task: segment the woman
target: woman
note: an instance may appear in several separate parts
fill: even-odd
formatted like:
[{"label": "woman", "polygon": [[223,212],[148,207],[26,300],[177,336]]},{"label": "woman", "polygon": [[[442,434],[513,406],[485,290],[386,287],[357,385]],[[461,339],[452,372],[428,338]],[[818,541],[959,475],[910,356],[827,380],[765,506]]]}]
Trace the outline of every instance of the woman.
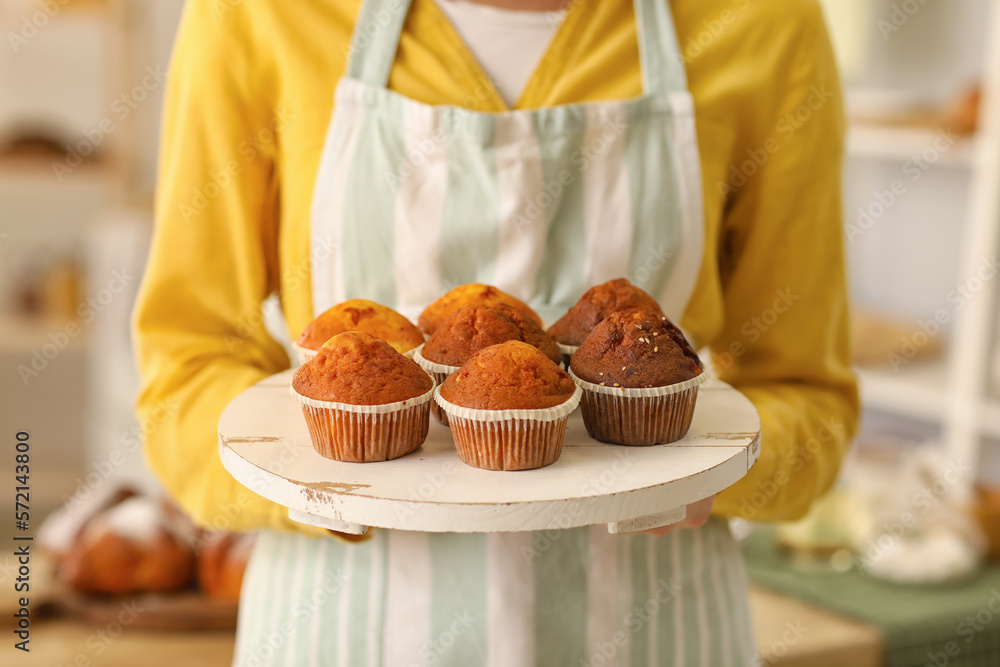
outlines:
[{"label": "woman", "polygon": [[[146,436],[149,465],[197,521],[220,529],[263,530],[244,585],[235,665],[748,665],[753,659],[745,575],[724,517],[770,520],[798,518],[833,481],[857,419],[856,387],[849,368],[839,186],[843,126],[839,82],[816,0],[573,0],[363,0],[300,2],[190,0],[177,43],[168,90],[155,238],[134,322],[143,385],[138,412],[144,417],[165,400],[177,407]],[[371,298],[413,317],[450,285],[489,282],[526,300],[549,322],[565,311],[589,285],[625,275],[652,293],[698,345],[711,347],[716,373],[752,399],[762,417],[762,457],[746,478],[721,494],[690,507],[685,529],[613,537],[600,525],[555,534],[438,535],[376,529],[359,541],[290,523],[284,510],[235,483],[218,463],[214,427],[225,404],[241,390],[290,364],[282,347],[261,324],[261,303],[276,292],[293,338],[318,312],[346,298]]]}]

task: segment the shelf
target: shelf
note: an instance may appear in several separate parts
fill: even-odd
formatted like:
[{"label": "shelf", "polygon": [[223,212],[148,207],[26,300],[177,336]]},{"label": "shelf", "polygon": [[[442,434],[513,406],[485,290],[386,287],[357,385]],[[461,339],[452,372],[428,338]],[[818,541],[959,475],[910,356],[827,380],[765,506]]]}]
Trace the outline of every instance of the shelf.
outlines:
[{"label": "shelf", "polygon": [[86,161],[64,176],[61,183],[52,167],[52,161],[59,161],[58,157],[26,156],[0,156],[0,184],[9,184],[48,185],[55,187],[85,183],[109,183],[116,175],[112,160]]},{"label": "shelf", "polygon": [[961,137],[945,150],[939,151],[935,149],[935,143],[943,131],[931,128],[904,126],[881,125],[852,122],[847,132],[847,151],[849,156],[875,159],[896,160],[903,162],[920,159],[925,151],[931,151],[925,160],[929,163],[958,167],[967,167],[972,165],[975,160],[977,141],[975,137]]},{"label": "shelf", "polygon": [[[77,329],[68,328],[67,323],[54,320],[37,319],[7,315],[0,315],[0,353],[9,353],[20,354],[44,347],[50,343],[74,351],[84,349],[86,335],[82,324],[77,324]],[[69,335],[74,331],[80,331],[75,335]]]},{"label": "shelf", "polygon": [[947,394],[947,369],[944,360],[912,362],[896,372],[886,369],[857,368],[863,407],[923,421],[941,422],[945,413]]}]

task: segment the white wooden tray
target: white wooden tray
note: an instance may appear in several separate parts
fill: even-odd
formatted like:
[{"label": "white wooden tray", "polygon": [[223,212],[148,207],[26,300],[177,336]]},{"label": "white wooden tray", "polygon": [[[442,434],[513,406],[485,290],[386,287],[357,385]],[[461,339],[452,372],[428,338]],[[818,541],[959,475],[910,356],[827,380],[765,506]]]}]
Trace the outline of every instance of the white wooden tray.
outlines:
[{"label": "white wooden tray", "polygon": [[510,532],[564,528],[605,523],[613,533],[633,532],[681,521],[686,505],[720,491],[742,478],[759,457],[760,419],[749,400],[725,383],[713,379],[701,386],[691,428],[684,440],[668,445],[640,448],[602,444],[588,437],[579,410],[570,416],[561,459],[550,466],[536,470],[509,472],[486,471],[467,466],[458,459],[449,430],[432,418],[428,438],[418,451],[397,460],[378,463],[344,463],[323,458],[313,450],[301,409],[289,392],[292,370],[265,379],[236,397],[223,412],[219,424],[220,457],[225,468],[240,482],[262,496],[289,508],[289,517],[302,523],[360,535],[370,526],[428,532]]}]

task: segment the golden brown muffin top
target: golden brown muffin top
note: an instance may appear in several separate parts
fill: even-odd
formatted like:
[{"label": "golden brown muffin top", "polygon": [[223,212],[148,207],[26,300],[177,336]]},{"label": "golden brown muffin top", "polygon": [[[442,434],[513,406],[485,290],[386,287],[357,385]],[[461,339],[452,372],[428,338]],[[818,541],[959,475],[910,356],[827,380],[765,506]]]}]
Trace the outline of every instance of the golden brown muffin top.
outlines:
[{"label": "golden brown muffin top", "polygon": [[292,387],[301,395],[317,400],[362,405],[379,405],[401,401],[423,395],[431,389],[433,381],[415,362],[395,350],[385,341],[363,332],[352,331],[339,334],[325,342],[316,356],[298,369],[293,376]]},{"label": "golden brown muffin top", "polygon": [[541,326],[523,311],[503,303],[467,306],[458,311],[442,323],[425,344],[422,353],[423,357],[433,362],[453,366],[461,366],[475,353],[487,347],[511,340],[519,340],[540,349],[549,359],[558,364],[561,358],[558,346],[552,338],[545,333]]},{"label": "golden brown muffin top", "polygon": [[419,329],[429,336],[433,334],[442,323],[459,310],[469,305],[503,303],[520,309],[541,326],[542,322],[540,318],[529,306],[518,299],[492,286],[475,283],[456,287],[432,303],[423,311],[418,320]]},{"label": "golden brown muffin top", "polygon": [[297,341],[298,345],[306,349],[319,350],[324,343],[335,335],[349,331],[362,331],[387,341],[397,352],[406,352],[424,343],[424,338],[419,329],[404,316],[392,309],[374,302],[362,299],[353,299],[341,303],[325,311],[304,329]]},{"label": "golden brown muffin top", "polygon": [[620,278],[590,288],[567,313],[548,328],[548,332],[559,344],[579,346],[596,326],[614,312],[631,309],[637,309],[663,315],[660,305],[648,294],[624,278]]},{"label": "golden brown muffin top", "polygon": [[457,371],[449,376],[441,386],[441,396],[453,404],[469,408],[492,410],[517,409],[542,409],[555,407],[569,400],[577,388],[571,377],[535,347],[520,341],[509,341],[488,347],[476,353]]},{"label": "golden brown muffin top", "polygon": [[639,388],[662,387],[692,379],[703,371],[699,358],[680,330],[662,315],[636,310],[614,312],[596,327],[573,355],[570,368],[578,378],[591,383],[615,387]]}]

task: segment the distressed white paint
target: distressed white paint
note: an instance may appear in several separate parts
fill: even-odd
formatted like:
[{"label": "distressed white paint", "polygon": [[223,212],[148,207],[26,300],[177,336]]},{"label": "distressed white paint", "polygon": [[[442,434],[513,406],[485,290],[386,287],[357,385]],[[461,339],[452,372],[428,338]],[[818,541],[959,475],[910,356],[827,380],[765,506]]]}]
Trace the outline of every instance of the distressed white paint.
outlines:
[{"label": "distressed white paint", "polygon": [[649,528],[678,521],[685,505],[720,491],[742,478],[758,458],[760,422],[754,407],[742,394],[715,379],[701,388],[690,432],[682,441],[668,445],[636,448],[602,444],[588,438],[579,411],[570,416],[562,454],[555,464],[538,470],[510,472],[487,471],[469,467],[459,461],[448,429],[432,419],[427,440],[416,452],[400,459],[379,463],[344,463],[321,458],[313,449],[299,406],[288,392],[291,370],[265,380],[241,394],[225,409],[219,424],[221,462],[237,480],[266,497],[289,508],[290,517],[300,522],[361,533],[368,526],[431,532],[514,532],[610,523],[612,532],[634,525]]}]

